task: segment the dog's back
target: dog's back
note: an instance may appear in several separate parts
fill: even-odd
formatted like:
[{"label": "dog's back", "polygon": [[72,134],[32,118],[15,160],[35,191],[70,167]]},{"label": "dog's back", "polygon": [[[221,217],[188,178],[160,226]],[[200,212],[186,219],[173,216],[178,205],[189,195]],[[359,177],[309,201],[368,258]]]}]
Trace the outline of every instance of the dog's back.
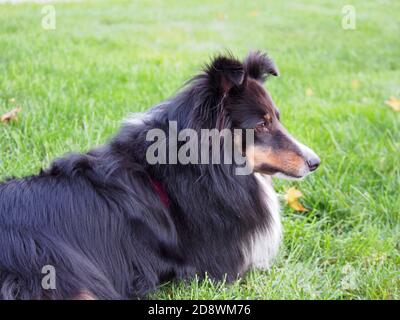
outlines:
[{"label": "dog's back", "polygon": [[[111,250],[118,250],[109,246],[112,242],[114,234],[104,235],[103,223],[118,224],[118,210],[114,215],[112,220],[104,208],[107,204],[102,198],[97,196],[96,192],[84,175],[78,173],[72,176],[65,175],[60,171],[64,169],[56,165],[52,168],[59,171],[28,178],[10,180],[0,185],[0,242],[2,246],[0,253],[0,274],[1,298],[6,299],[24,299],[68,297],[72,297],[84,287],[89,290],[91,286],[96,285],[96,291],[109,295],[111,286],[107,283],[106,273],[113,270],[106,270],[104,261],[98,259],[105,259]],[[42,281],[47,272],[46,266],[54,267],[57,290],[43,290]],[[74,160],[69,158],[62,160],[66,163]]]},{"label": "dog's back", "polygon": [[[153,193],[147,192],[152,199],[147,199],[143,193],[146,186],[140,175],[118,164],[118,159],[111,159],[102,151],[90,154],[70,155],[55,161],[49,169],[39,175],[20,179],[12,179],[0,184],[0,242],[2,246],[0,253],[0,299],[12,299],[73,298],[83,292],[96,292],[96,298],[123,298],[136,295],[149,289],[140,283],[141,270],[134,270],[141,264],[134,261],[138,252],[145,251],[143,241],[136,241],[135,226],[158,225],[152,219],[152,213],[158,214],[157,219],[162,219],[162,207]],[[55,290],[48,288],[42,283],[50,267],[55,271]],[[159,208],[152,208],[142,202],[147,200]],[[140,234],[143,240],[147,235]],[[136,283],[138,288],[131,287]]]}]

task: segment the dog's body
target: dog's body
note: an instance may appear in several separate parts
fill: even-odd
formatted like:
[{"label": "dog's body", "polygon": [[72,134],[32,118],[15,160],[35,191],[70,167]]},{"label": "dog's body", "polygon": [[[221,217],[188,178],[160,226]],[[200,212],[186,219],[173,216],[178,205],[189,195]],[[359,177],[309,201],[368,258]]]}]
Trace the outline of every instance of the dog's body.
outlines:
[{"label": "dog's body", "polygon": [[[277,138],[269,151],[271,162],[258,163],[260,143],[271,138],[266,136],[266,123],[260,128],[255,125],[258,136],[251,150],[256,150],[254,166],[256,173],[248,175],[234,175],[235,165],[178,164],[174,165],[149,165],[146,159],[146,151],[149,145],[145,135],[151,128],[158,128],[168,132],[168,121],[177,121],[179,128],[216,128],[251,127],[249,117],[230,109],[237,102],[239,93],[243,95],[241,105],[252,101],[250,89],[254,86],[253,95],[260,95],[257,103],[261,105],[260,99],[267,99],[258,78],[274,71],[272,62],[265,56],[258,53],[249,56],[243,65],[230,57],[217,57],[204,74],[197,77],[177,96],[152,109],[139,119],[128,121],[109,144],[84,154],[72,154],[54,161],[50,167],[38,175],[21,179],[11,179],[0,185],[0,299],[68,299],[85,296],[101,299],[119,299],[142,297],[163,281],[174,279],[189,279],[196,274],[203,276],[206,272],[212,279],[232,281],[252,266],[265,269],[269,267],[278,249],[281,235],[278,199],[272,187],[270,175],[280,173],[297,177],[306,175],[304,162],[311,168],[306,149],[292,141],[290,136],[284,136],[280,126]],[[56,288],[43,288],[43,266],[54,266]],[[285,144],[284,168],[280,169],[277,160],[279,137],[279,148]],[[275,118],[273,106],[262,100],[267,111]],[[224,100],[225,109],[222,119],[220,109],[213,107],[221,105]]]}]

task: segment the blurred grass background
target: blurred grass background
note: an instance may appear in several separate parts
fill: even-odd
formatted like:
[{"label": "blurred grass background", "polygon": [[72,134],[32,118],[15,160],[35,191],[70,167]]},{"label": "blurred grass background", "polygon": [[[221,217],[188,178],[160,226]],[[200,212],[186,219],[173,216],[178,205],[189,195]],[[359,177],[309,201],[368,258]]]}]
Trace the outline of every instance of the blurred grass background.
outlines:
[{"label": "blurred grass background", "polygon": [[[400,97],[400,1],[318,1],[309,1],[126,1],[89,1],[54,4],[56,11],[56,30],[44,30],[41,25],[43,4],[0,5],[0,115],[16,107],[22,108],[17,121],[0,125],[0,177],[33,174],[50,163],[51,159],[70,151],[83,151],[105,142],[118,128],[121,120],[131,112],[142,111],[173,94],[189,78],[214,54],[228,49],[241,58],[251,49],[267,50],[281,71],[281,77],[272,79],[266,84],[281,112],[283,124],[300,140],[317,151],[324,163],[314,175],[299,183],[277,181],[276,186],[280,194],[292,184],[302,190],[308,213],[296,213],[283,205],[284,242],[276,264],[269,272],[252,271],[233,285],[195,280],[189,284],[169,283],[153,294],[152,298],[173,299],[191,298],[204,299],[400,299],[400,241],[399,222],[400,200],[400,116],[383,103],[391,96]],[[352,4],[356,10],[356,30],[344,30],[341,25],[342,6]]]}]

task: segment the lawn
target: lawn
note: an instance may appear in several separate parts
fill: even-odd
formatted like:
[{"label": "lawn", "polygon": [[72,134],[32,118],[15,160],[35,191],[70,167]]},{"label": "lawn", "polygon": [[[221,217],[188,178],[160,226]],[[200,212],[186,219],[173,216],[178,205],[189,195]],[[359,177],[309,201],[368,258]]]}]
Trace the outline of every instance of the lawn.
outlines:
[{"label": "lawn", "polygon": [[289,186],[296,186],[304,195],[301,200],[309,212],[295,212],[282,202],[284,241],[275,265],[268,272],[252,271],[234,284],[215,283],[195,280],[191,283],[167,283],[150,297],[167,299],[400,299],[400,195],[400,115],[384,103],[391,95],[400,98],[400,1],[350,1],[356,10],[356,30],[342,29],[342,8],[348,1],[314,1],[290,2],[258,1],[200,1],[99,1],[56,4],[56,30],[44,30],[41,25],[43,5],[33,4],[9,5],[0,4],[0,115],[16,107],[22,108],[17,120],[0,126],[0,178],[32,174],[49,164],[53,158],[70,151],[83,151],[105,142],[118,129],[121,120],[131,112],[142,111],[170,96],[214,54],[228,49],[241,58],[250,49],[266,49],[279,66],[281,77],[268,80],[266,84],[280,110],[283,123],[297,137],[316,151],[322,159],[322,165],[316,173],[302,182],[276,181],[276,188],[282,196]]}]

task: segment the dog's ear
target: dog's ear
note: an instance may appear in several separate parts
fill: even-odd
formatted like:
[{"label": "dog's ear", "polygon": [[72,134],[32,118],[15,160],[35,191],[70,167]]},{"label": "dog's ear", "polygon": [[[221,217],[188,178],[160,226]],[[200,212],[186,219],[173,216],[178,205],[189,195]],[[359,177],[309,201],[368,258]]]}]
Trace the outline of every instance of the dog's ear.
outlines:
[{"label": "dog's ear", "polygon": [[250,52],[244,61],[244,69],[247,75],[252,78],[263,83],[269,75],[279,76],[279,72],[276,66],[272,60],[266,55],[268,54],[258,51]]},{"label": "dog's ear", "polygon": [[222,56],[222,55],[214,58],[212,62],[207,66],[205,71],[208,75],[210,80],[213,87],[218,89],[219,93],[225,94],[234,87],[238,87],[242,85],[244,81],[244,77],[245,73],[244,68],[242,63],[234,58],[230,55]]}]

